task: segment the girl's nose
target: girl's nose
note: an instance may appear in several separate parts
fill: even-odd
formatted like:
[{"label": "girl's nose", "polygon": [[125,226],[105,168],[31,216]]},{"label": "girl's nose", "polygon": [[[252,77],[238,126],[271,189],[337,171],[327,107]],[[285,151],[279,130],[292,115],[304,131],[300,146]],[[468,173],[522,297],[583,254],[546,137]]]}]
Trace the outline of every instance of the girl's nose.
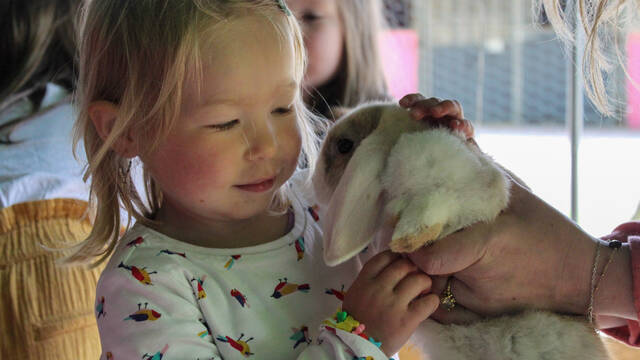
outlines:
[{"label": "girl's nose", "polygon": [[252,127],[246,130],[246,135],[248,143],[247,158],[252,161],[267,159],[272,158],[276,154],[278,143],[276,129],[266,120],[255,121]]}]

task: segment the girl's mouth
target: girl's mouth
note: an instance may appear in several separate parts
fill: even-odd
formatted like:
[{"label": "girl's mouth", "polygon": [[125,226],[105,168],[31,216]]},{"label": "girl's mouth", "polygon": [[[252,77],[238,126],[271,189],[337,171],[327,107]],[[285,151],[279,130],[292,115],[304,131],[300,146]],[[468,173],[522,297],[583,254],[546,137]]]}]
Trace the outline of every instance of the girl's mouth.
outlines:
[{"label": "girl's mouth", "polygon": [[236,185],[236,187],[242,190],[252,192],[265,192],[269,190],[273,187],[275,178],[268,178],[270,179],[260,180],[257,182],[249,184],[240,185]]}]

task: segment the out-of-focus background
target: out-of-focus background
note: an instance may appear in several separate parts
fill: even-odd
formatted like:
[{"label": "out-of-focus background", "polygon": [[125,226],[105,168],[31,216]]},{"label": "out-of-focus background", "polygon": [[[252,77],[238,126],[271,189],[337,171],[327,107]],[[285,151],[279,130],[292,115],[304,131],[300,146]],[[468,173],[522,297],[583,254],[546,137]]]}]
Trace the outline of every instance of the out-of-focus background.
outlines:
[{"label": "out-of-focus background", "polygon": [[[597,112],[580,88],[572,97],[572,74],[576,67],[571,60],[571,49],[565,49],[547,22],[545,14],[532,11],[531,0],[385,0],[386,18],[390,27],[381,40],[385,70],[394,96],[398,97],[410,92],[419,91],[425,95],[458,100],[463,105],[466,118],[474,122],[477,140],[482,149],[519,176],[543,199],[576,221],[590,233],[597,236],[607,234],[617,225],[633,217],[640,201],[640,167],[636,164],[640,151],[640,91],[626,80],[623,69],[613,71],[609,93],[614,99],[614,116],[606,117]],[[624,27],[618,37],[619,53],[626,60],[630,76],[640,84],[640,29]],[[572,107],[576,99],[584,101],[577,110],[585,115],[571,131]]]}]

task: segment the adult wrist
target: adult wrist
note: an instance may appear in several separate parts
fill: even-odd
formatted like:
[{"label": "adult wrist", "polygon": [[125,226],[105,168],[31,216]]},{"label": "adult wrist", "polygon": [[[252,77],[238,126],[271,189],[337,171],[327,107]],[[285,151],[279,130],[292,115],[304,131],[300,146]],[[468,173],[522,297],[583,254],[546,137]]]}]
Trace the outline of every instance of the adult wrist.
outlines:
[{"label": "adult wrist", "polygon": [[[589,307],[591,288],[591,283],[596,250],[596,245],[601,241],[586,234],[579,234],[581,235],[573,240],[565,250],[564,259],[561,266],[560,275],[556,280],[556,283],[553,302],[550,306],[551,310],[563,313],[582,315],[586,315]],[[601,251],[599,263],[604,256]]]},{"label": "adult wrist", "polygon": [[604,242],[601,249],[603,255],[600,260],[598,267],[600,271],[604,270],[609,258],[611,258],[610,264],[601,279],[596,292],[594,293],[593,310],[594,315],[599,316],[605,316],[622,318],[627,319],[637,319],[637,315],[634,308],[632,290],[631,256],[630,249],[628,244],[622,244],[620,248],[616,250],[607,246]]}]

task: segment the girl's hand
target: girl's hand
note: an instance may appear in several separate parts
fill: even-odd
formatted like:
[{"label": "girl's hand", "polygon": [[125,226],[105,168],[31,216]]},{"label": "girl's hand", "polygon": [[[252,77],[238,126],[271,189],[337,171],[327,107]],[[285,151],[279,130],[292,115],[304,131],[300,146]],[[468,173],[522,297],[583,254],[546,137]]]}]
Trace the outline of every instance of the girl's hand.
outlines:
[{"label": "girl's hand", "polygon": [[343,303],[343,309],[354,318],[365,325],[365,332],[376,340],[382,343],[381,350],[390,357],[403,346],[420,323],[431,315],[439,305],[439,297],[434,294],[427,294],[431,287],[431,278],[424,273],[417,271],[417,267],[409,260],[389,251],[385,251],[373,257],[364,265],[357,278],[345,295]]},{"label": "girl's hand", "polygon": [[444,126],[452,130],[460,131],[464,133],[468,139],[473,139],[474,131],[472,124],[468,121],[464,119],[463,110],[458,101],[454,100],[441,100],[437,98],[433,98],[426,99],[422,94],[409,94],[400,99],[399,105],[409,110],[411,115],[414,119],[427,121],[435,126]]}]

